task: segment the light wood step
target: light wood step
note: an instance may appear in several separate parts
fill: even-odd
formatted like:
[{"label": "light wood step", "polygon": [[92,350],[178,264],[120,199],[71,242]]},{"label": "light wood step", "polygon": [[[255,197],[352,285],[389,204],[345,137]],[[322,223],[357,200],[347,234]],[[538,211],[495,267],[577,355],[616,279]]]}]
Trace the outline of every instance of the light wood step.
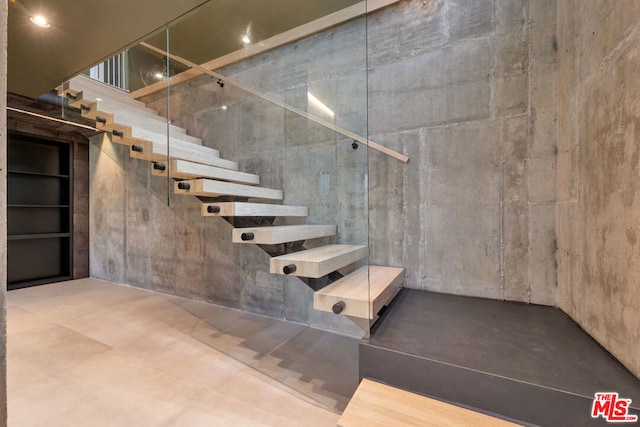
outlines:
[{"label": "light wood step", "polygon": [[232,231],[232,242],[237,243],[270,244],[276,244],[325,237],[333,236],[337,234],[337,225],[292,225],[290,226],[283,226],[261,227],[237,228]]},{"label": "light wood step", "polygon": [[308,215],[308,208],[304,206],[296,206],[239,202],[223,202],[221,203],[205,203],[202,207],[202,216],[209,216],[236,217],[238,216],[257,217],[269,216],[304,217]]},{"label": "light wood step", "polygon": [[115,100],[135,106],[140,106],[146,109],[146,105],[142,102],[135,99],[127,92],[111,86],[109,86],[103,83],[81,74],[73,78],[69,82],[69,88],[79,92],[87,91],[99,94],[100,97],[108,97]]},{"label": "light wood step", "polygon": [[284,193],[280,190],[245,185],[221,181],[205,179],[194,179],[192,180],[186,180],[175,183],[175,193],[178,194],[200,196],[208,197],[231,196],[276,200],[282,200]]},{"label": "light wood step", "polygon": [[361,382],[338,422],[338,427],[387,427],[391,426],[424,427],[464,427],[475,426],[498,427],[516,427],[516,424],[487,415],[383,384],[364,378]]},{"label": "light wood step", "polygon": [[[112,132],[116,130],[123,132],[125,137],[132,137],[150,140],[167,141],[167,130],[171,139],[190,143],[195,145],[202,146],[202,139],[187,134],[185,129],[172,125],[167,126],[166,119],[157,115],[150,110],[146,111],[128,111],[120,107],[114,106],[103,108],[103,101],[95,102],[85,99],[80,99],[69,103],[70,105],[80,107],[82,116],[88,119],[96,120],[96,127],[102,130]],[[76,91],[66,89],[65,93],[75,93]],[[82,96],[82,92],[78,92],[78,96]],[[109,111],[117,111],[116,114]]]},{"label": "light wood step", "polygon": [[[167,142],[149,141],[149,145],[144,145],[147,147],[141,151],[131,151],[131,157],[144,160],[156,162],[165,162],[169,159],[166,157],[191,161],[227,169],[238,170],[238,164],[233,161],[222,159],[217,156],[218,151],[210,148],[177,141],[172,141],[167,149]],[[130,139],[125,138],[118,142],[132,145],[136,145],[141,140],[136,138]]]},{"label": "light wood step", "polygon": [[376,266],[365,266],[314,293],[314,309],[322,311],[332,312],[349,316],[367,319],[375,319],[382,308],[390,303],[399,290],[404,279],[404,268]]},{"label": "light wood step", "polygon": [[[125,126],[135,126],[144,127],[158,133],[167,134],[167,119],[158,115],[155,111],[148,108],[141,102],[133,100],[123,100],[117,97],[118,89],[106,87],[107,91],[101,92],[91,89],[78,90],[74,88],[67,89],[62,94],[68,101],[69,105],[81,109],[82,116],[94,120],[100,117],[105,118],[107,123],[115,122]],[[169,124],[169,132],[176,136],[186,136],[186,130],[180,127]],[[199,139],[190,136],[196,144]]]},{"label": "light wood step", "polygon": [[[133,137],[166,143],[167,137],[166,132],[158,133],[135,125],[133,126],[126,126],[131,128],[131,136]],[[192,137],[185,134],[177,134],[171,133],[169,136],[172,143],[176,141],[179,143],[185,143],[202,147],[202,141],[198,138]],[[101,125],[97,128],[104,128],[109,131],[109,125]]]},{"label": "light wood step", "polygon": [[163,162],[151,165],[153,175],[167,177],[169,173],[172,178],[186,179],[205,178],[216,179],[238,183],[251,185],[255,185],[259,184],[259,176],[242,172],[201,164],[184,160],[172,159],[169,163]]},{"label": "light wood step", "polygon": [[365,245],[347,245],[336,244],[321,247],[275,257],[270,259],[270,272],[273,274],[288,274],[303,277],[318,278],[358,261],[366,257],[368,253],[368,247]]},{"label": "light wood step", "polygon": [[[184,140],[179,137],[170,136],[169,141],[170,146],[191,151],[194,156],[211,157],[209,156],[219,157],[219,150],[192,143]],[[158,134],[142,128],[134,127],[130,129],[132,138],[142,139],[154,142],[154,144],[159,144],[159,146],[166,150],[167,140],[167,134]],[[127,137],[122,137],[114,136],[114,141],[119,138],[126,139]],[[108,128],[110,125],[106,125]]]},{"label": "light wood step", "polygon": [[107,130],[109,130],[109,124],[115,123],[119,125],[134,128],[141,128],[159,134],[166,135],[168,131],[171,136],[185,138],[196,144],[200,144],[200,140],[186,135],[186,130],[174,125],[168,124],[165,118],[153,114],[145,111],[137,111],[133,109],[128,110],[112,105],[109,108],[108,102],[91,100],[84,98],[69,104],[75,106],[81,109],[81,115],[86,118],[97,121],[96,127]]}]

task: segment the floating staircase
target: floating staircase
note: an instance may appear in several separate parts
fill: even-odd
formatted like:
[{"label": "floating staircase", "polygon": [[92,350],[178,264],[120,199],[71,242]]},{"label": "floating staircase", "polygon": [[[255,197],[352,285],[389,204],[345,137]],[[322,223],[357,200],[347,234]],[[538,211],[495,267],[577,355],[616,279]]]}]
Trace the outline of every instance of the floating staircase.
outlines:
[{"label": "floating staircase", "polygon": [[[260,179],[257,175],[241,172],[237,163],[220,157],[219,151],[205,146],[201,139],[188,135],[185,130],[173,125],[140,102],[133,100],[128,94],[80,75],[74,79],[61,92],[71,106],[79,108],[83,116],[96,121],[96,128],[112,133],[112,142],[129,146],[131,157],[151,162],[151,175],[175,178],[174,190],[176,194],[210,198],[224,197],[225,201],[215,202],[207,201],[202,204],[202,216],[241,217],[307,217],[308,209],[303,206],[291,206],[273,203],[283,201],[282,190],[259,187]],[[317,291],[314,298],[314,309],[348,315],[357,324],[369,326],[382,308],[390,303],[401,287],[404,269],[378,266],[362,266],[354,272]],[[333,244],[273,257],[270,261],[270,273],[310,278],[319,278],[359,262],[368,257],[368,247],[364,245]],[[336,225],[304,225],[234,228],[231,241],[242,244],[277,245],[335,236],[339,233]]]}]

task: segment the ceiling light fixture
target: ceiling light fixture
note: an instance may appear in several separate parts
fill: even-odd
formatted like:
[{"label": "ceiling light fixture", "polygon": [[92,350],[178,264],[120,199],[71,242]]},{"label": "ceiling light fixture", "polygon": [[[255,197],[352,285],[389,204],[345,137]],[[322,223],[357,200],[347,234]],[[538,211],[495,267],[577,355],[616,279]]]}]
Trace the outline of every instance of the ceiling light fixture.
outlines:
[{"label": "ceiling light fixture", "polygon": [[47,18],[42,15],[36,15],[30,17],[30,21],[34,24],[40,27],[45,28],[50,28],[51,24],[48,22]]}]

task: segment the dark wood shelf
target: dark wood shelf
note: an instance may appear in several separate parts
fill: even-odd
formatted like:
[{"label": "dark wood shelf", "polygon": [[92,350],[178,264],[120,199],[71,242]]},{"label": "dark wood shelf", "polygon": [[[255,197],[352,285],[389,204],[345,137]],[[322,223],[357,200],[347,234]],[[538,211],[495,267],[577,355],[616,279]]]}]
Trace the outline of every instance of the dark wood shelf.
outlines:
[{"label": "dark wood shelf", "polygon": [[32,176],[49,177],[67,179],[71,177],[68,175],[53,174],[47,173],[33,172],[25,171],[11,170],[7,170],[8,173],[24,175]]},{"label": "dark wood shelf", "polygon": [[7,235],[7,241],[18,240],[25,240],[46,239],[70,237],[71,237],[71,233],[51,233],[31,234]]},{"label": "dark wood shelf", "polygon": [[67,205],[43,205],[23,204],[8,204],[7,207],[10,208],[68,208],[71,206]]}]

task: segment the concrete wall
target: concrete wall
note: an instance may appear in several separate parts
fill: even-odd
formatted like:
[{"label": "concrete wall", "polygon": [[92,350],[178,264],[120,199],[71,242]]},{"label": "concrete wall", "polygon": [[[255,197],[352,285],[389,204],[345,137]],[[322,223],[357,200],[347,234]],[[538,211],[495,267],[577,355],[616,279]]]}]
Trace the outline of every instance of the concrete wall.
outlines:
[{"label": "concrete wall", "polygon": [[73,143],[73,151],[74,155],[73,164],[74,193],[73,208],[73,270],[72,274],[74,279],[89,277],[89,145],[85,142],[76,142]]},{"label": "concrete wall", "polygon": [[469,1],[435,0],[427,1],[404,1],[369,18],[369,138],[409,154],[412,160],[407,166],[375,153],[370,155],[370,210],[372,258],[379,262],[407,267],[406,286],[417,289],[551,305],[556,304],[555,233],[555,150],[556,10],[555,1],[479,0]]},{"label": "concrete wall", "polygon": [[6,349],[6,291],[7,267],[6,263],[7,243],[7,219],[6,198],[7,190],[6,167],[7,140],[6,121],[7,61],[7,24],[8,4],[7,0],[0,0],[0,193],[3,197],[0,197],[0,255],[0,290],[0,425],[7,426],[6,364],[7,356]]},{"label": "concrete wall", "polygon": [[558,3],[558,163],[557,193],[559,202],[557,216],[558,252],[558,305],[636,375],[640,377],[640,294],[637,289],[640,273],[640,191],[636,183],[640,174],[638,136],[640,132],[640,83],[637,74],[640,64],[640,3],[636,1],[591,1],[563,0]]},{"label": "concrete wall", "polygon": [[[306,91],[312,92],[334,108],[338,124],[360,133],[368,131],[371,139],[410,155],[412,161],[407,165],[373,151],[350,152],[348,139],[231,88],[221,89],[207,76],[173,88],[171,103],[172,119],[237,161],[247,170],[261,174],[264,184],[285,190],[286,201],[310,206],[312,222],[336,222],[340,228],[340,242],[358,243],[364,238],[370,241],[372,263],[407,267],[406,287],[551,305],[556,305],[555,231],[556,7],[553,1],[480,0],[459,2],[451,0],[412,1],[404,1],[374,14],[230,66],[219,72],[301,108],[306,108]],[[160,112],[167,110],[161,94],[145,99]],[[364,73],[365,59],[369,68],[367,78]]]},{"label": "concrete wall", "polygon": [[[239,161],[242,170],[261,175],[261,186],[284,189],[285,203],[309,206],[308,223],[336,223],[339,227],[338,243],[370,243],[372,263],[406,267],[406,287],[450,293],[556,305],[555,229],[556,6],[554,1],[480,0],[459,2],[452,0],[408,1],[224,68],[221,73],[304,110],[314,111],[306,96],[309,91],[335,111],[335,120],[316,110],[315,114],[411,156],[409,165],[361,147],[353,151],[350,140],[283,109],[204,76],[173,87],[168,111],[172,121],[221,151],[222,157]],[[200,218],[197,199],[173,196],[162,179],[150,177],[147,163],[133,161],[107,141],[95,141],[91,148],[91,275],[209,301],[352,334],[355,330],[347,321],[312,310],[312,289],[295,278],[283,278],[268,274],[268,255],[255,246],[230,244],[231,226],[220,218]],[[161,114],[168,114],[164,92],[143,99]],[[278,223],[292,223],[292,219],[277,219]]]}]

